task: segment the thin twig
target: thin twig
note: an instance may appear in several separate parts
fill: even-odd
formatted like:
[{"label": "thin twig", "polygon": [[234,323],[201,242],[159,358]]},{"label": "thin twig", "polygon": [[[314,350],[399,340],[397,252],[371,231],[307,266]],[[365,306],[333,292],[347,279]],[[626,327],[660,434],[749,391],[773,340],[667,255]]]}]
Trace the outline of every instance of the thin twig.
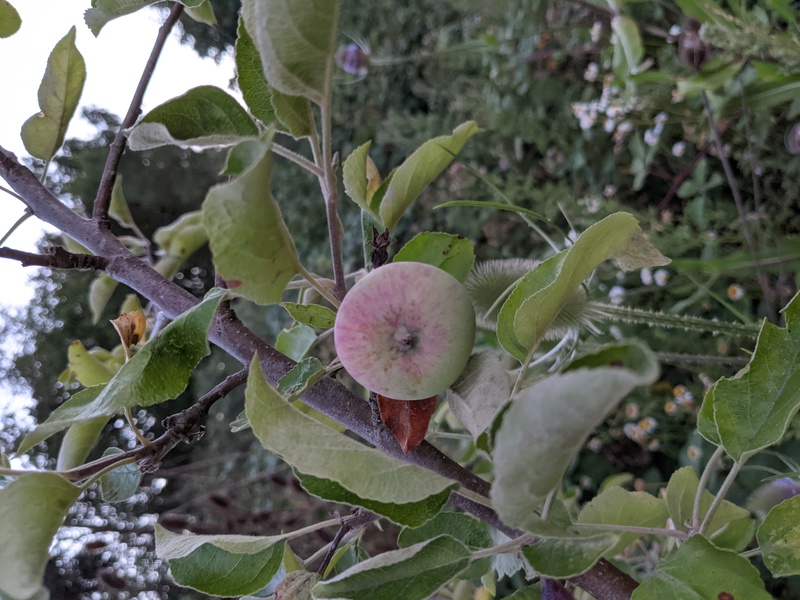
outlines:
[{"label": "thin twig", "polygon": [[270,149],[276,154],[285,158],[298,165],[318,178],[324,177],[324,175],[321,169],[316,165],[301,155],[277,143],[273,142]]},{"label": "thin twig", "polygon": [[104,257],[70,252],[59,246],[50,246],[44,254],[31,253],[5,247],[0,247],[0,257],[18,261],[25,267],[30,266],[37,266],[58,269],[93,270],[102,270],[107,266],[107,261]]},{"label": "thin twig", "polygon": [[204,421],[211,406],[245,381],[249,370],[245,368],[227,378],[199,399],[195,404],[178,414],[165,419],[166,432],[148,445],[115,455],[103,457],[97,460],[60,473],[71,481],[80,481],[92,476],[112,465],[133,459],[144,472],[151,472],[158,468],[164,456],[182,441],[187,443],[198,437],[202,433]]},{"label": "thin twig", "polygon": [[26,209],[22,216],[18,219],[0,239],[0,245],[2,245],[13,233],[16,229],[20,226],[29,218],[33,215],[32,211],[30,209]]},{"label": "thin twig", "polygon": [[172,7],[167,18],[161,27],[133,97],[127,113],[110,147],[109,152],[93,207],[93,219],[99,223],[107,225],[108,213],[113,189],[122,155],[125,149],[127,139],[124,131],[134,125],[141,111],[141,106],[146,89],[152,77],[156,64],[171,30],[183,12],[183,5],[177,2]]},{"label": "thin twig", "polygon": [[728,491],[734,482],[743,464],[739,461],[735,461],[730,471],[717,492],[704,518],[697,531],[699,534],[704,534],[708,528],[717,510],[723,501]]},{"label": "thin twig", "polygon": [[699,529],[701,522],[701,517],[700,512],[703,493],[706,489],[709,480],[715,468],[716,464],[720,459],[724,452],[723,446],[718,446],[706,464],[700,478],[693,505],[692,520],[692,528],[695,532]]},{"label": "thin twig", "polygon": [[774,295],[771,289],[766,275],[763,271],[756,250],[752,235],[748,225],[746,212],[732,167],[725,152],[709,99],[704,90],[701,94],[703,100],[712,136],[738,213],[747,248],[754,265],[757,280],[761,289],[766,307],[769,320],[775,323],[776,317],[774,306]]},{"label": "thin twig", "polygon": [[9,189],[4,186],[0,186],[0,191],[1,191],[9,195],[26,204],[27,206],[27,203],[24,198],[13,191]]},{"label": "thin twig", "polygon": [[318,574],[323,575],[328,567],[335,554],[338,547],[344,537],[352,530],[361,527],[378,519],[378,515],[359,508],[353,511],[349,516],[341,519],[339,528],[333,539],[329,545],[326,554],[317,570]]}]

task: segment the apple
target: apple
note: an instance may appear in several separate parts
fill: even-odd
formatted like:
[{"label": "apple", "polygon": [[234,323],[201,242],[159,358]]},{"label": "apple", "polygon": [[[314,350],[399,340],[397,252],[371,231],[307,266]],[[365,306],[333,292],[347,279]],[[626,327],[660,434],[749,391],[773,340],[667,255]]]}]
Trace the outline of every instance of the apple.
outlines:
[{"label": "apple", "polygon": [[363,277],[346,295],[338,311],[334,329],[335,346],[343,366],[356,381],[369,390],[390,398],[406,400],[427,399],[443,391],[457,379],[466,365],[473,347],[475,332],[475,315],[473,306],[465,287],[447,272],[428,264],[413,262],[399,262],[382,266]]}]

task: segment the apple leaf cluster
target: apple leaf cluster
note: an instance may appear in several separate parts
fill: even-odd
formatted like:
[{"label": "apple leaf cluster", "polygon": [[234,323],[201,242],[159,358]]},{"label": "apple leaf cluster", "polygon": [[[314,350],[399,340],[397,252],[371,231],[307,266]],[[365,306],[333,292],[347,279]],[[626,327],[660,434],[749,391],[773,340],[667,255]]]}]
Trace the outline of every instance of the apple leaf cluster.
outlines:
[{"label": "apple leaf cluster", "polygon": [[[235,52],[244,107],[225,90],[202,85],[151,110],[118,138],[134,152],[169,145],[198,149],[226,148],[225,181],[209,189],[200,208],[154,234],[157,257],[140,250],[146,241],[127,205],[113,163],[88,219],[59,202],[31,172],[2,150],[0,173],[33,214],[61,230],[74,243],[57,268],[80,268],[92,254],[102,275],[91,287],[92,308],[98,318],[119,283],[142,295],[127,299],[115,324],[121,335],[121,349],[100,353],[74,342],[68,349],[71,376],[85,388],[52,412],[17,448],[17,456],[66,428],[56,470],[22,470],[0,462],[0,593],[11,600],[40,598],[49,545],[73,503],[96,483],[108,502],[123,502],[175,444],[197,440],[212,404],[246,381],[244,413],[231,425],[231,435],[254,435],[263,448],[291,467],[301,486],[312,496],[355,507],[351,515],[267,536],[199,535],[154,527],[156,550],[178,584],[214,596],[233,597],[272,591],[309,598],[427,598],[443,587],[479,579],[490,596],[498,574],[521,572],[532,582],[511,597],[569,593],[556,579],[609,598],[769,598],[751,557],[755,548],[776,577],[800,573],[796,499],[777,504],[759,525],[747,510],[724,498],[740,470],[755,453],[779,442],[800,407],[797,329],[800,295],[784,308],[785,328],[763,322],[751,360],[738,374],[711,385],[703,403],[697,429],[717,449],[699,479],[691,468],[677,469],[657,495],[611,485],[583,506],[562,487],[565,475],[594,429],[636,388],[652,385],[660,373],[656,354],[636,339],[602,345],[587,343],[582,328],[596,316],[584,301],[595,269],[613,259],[622,272],[668,264],[631,214],[620,211],[603,218],[540,262],[532,262],[491,301],[485,337],[475,344],[476,319],[468,281],[475,266],[475,246],[460,236],[436,231],[419,233],[390,258],[378,241],[394,232],[413,204],[482,129],[472,120],[425,142],[383,178],[369,155],[370,141],[359,146],[340,164],[333,152],[331,106],[337,52],[339,5],[328,0],[290,0],[270,3],[243,0]],[[271,191],[272,154],[284,157],[317,179],[327,218],[332,280],[308,270]],[[39,112],[22,126],[23,139],[31,155],[49,162],[59,149],[82,90],[86,71],[71,29],[52,52],[39,93]],[[212,342],[244,365],[189,408],[164,421],[165,434],[152,442],[141,436],[130,410],[176,399],[209,349]],[[610,23],[616,42],[612,68],[619,79],[635,87],[644,52],[639,26],[632,16],[616,8]],[[235,313],[244,302],[283,306],[295,322],[270,345],[244,326]],[[395,549],[365,557],[334,572],[347,547],[380,518],[402,527]],[[199,299],[170,281],[184,261],[208,243],[219,284]],[[636,541],[670,540],[648,576],[630,577],[611,562]],[[139,443],[129,452],[107,449],[99,458],[86,462],[108,419],[124,415]],[[316,574],[309,570],[316,557],[297,558],[287,542],[327,527],[340,527]],[[95,0],[85,19],[95,36],[110,21],[152,3]],[[397,443],[379,420],[391,412],[368,399],[377,394],[428,408],[397,412],[391,433],[413,429]],[[365,249],[365,269],[344,273],[342,236],[356,236]],[[362,228],[345,232],[338,215],[340,178],[346,195],[361,211]],[[198,0],[174,5],[166,23],[174,22],[185,8],[197,21],[214,22],[209,3]],[[680,1],[686,14],[723,27],[713,2]],[[725,454],[732,462],[726,478],[714,495],[707,488],[709,476]],[[579,313],[557,341],[547,338],[560,316],[573,310]],[[14,10],[0,0],[0,33],[14,34]],[[433,416],[434,433],[459,442],[444,452],[425,440]],[[109,231],[109,218],[136,234],[127,240]],[[539,214],[517,210],[537,234],[550,223],[534,224]],[[333,329],[334,347],[318,352]],[[285,299],[299,289],[297,303]]]}]

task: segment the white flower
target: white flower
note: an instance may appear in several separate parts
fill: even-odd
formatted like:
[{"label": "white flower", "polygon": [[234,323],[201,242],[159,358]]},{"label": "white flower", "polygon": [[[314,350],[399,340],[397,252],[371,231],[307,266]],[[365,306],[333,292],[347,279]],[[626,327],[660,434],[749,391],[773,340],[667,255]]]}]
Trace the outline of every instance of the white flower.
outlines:
[{"label": "white flower", "polygon": [[602,23],[599,21],[595,21],[592,26],[590,33],[592,43],[596,43],[599,41],[602,30]]},{"label": "white flower", "polygon": [[626,294],[626,291],[624,287],[618,285],[614,285],[611,289],[608,294],[610,302],[615,305],[621,304]]},{"label": "white flower", "polygon": [[735,301],[739,300],[743,298],[745,294],[745,290],[741,285],[737,284],[733,284],[728,287],[727,292],[729,299]]},{"label": "white flower", "polygon": [[680,142],[676,142],[672,147],[672,154],[677,157],[680,157],[684,155],[686,148],[686,143],[682,141]]},{"label": "white flower", "polygon": [[591,62],[587,67],[584,73],[584,79],[590,82],[595,81],[599,73],[599,67],[597,63]]},{"label": "white flower", "polygon": [[668,270],[664,269],[658,269],[654,274],[654,278],[656,285],[660,287],[664,287],[669,280],[670,274]]},{"label": "white flower", "polygon": [[649,146],[655,146],[658,142],[660,137],[660,133],[655,129],[647,129],[644,135],[644,142]]},{"label": "white flower", "polygon": [[641,268],[640,274],[641,280],[643,285],[652,285],[653,281],[653,277],[652,272],[650,268]]},{"label": "white flower", "polygon": [[615,185],[609,184],[604,187],[603,195],[607,198],[609,198],[615,195],[617,191],[617,187]]}]

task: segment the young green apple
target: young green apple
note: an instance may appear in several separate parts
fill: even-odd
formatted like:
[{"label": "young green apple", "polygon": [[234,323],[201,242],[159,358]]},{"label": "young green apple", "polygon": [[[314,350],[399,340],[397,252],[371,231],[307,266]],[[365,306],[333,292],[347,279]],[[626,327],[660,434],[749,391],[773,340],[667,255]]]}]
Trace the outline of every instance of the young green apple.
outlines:
[{"label": "young green apple", "polygon": [[355,380],[369,390],[393,399],[416,400],[429,398],[444,390],[458,378],[467,363],[474,343],[475,327],[475,313],[465,287],[447,272],[428,264],[412,262],[398,262],[383,266],[366,275],[347,294],[338,311],[334,330],[335,346],[343,366]]}]

